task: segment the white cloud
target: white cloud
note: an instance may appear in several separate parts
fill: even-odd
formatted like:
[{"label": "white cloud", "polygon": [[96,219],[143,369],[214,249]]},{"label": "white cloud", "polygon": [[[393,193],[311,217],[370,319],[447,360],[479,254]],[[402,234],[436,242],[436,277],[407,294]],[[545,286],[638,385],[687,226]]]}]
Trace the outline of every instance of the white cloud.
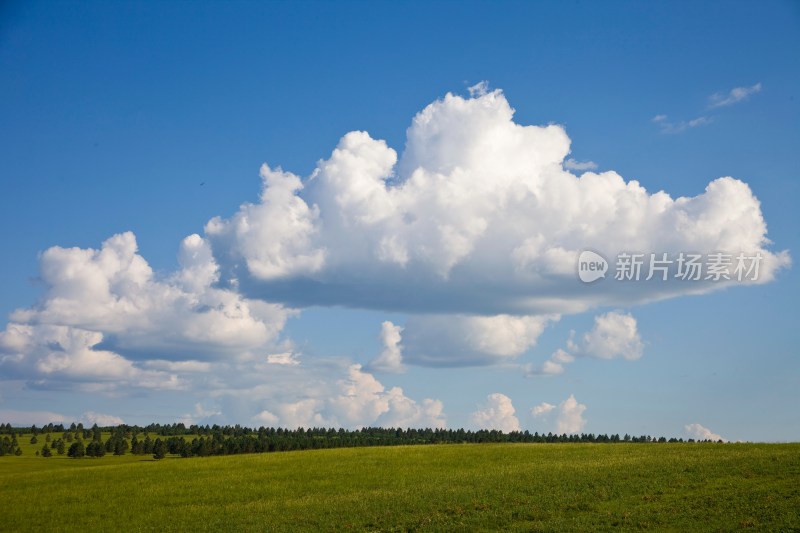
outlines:
[{"label": "white cloud", "polygon": [[598,166],[595,162],[591,161],[580,162],[572,158],[569,158],[564,161],[564,168],[570,170],[581,171],[590,170],[594,170],[598,168]]},{"label": "white cloud", "polygon": [[277,424],[279,420],[278,416],[267,410],[263,410],[254,417],[254,420],[260,424],[260,425],[264,425],[269,427],[273,427]]},{"label": "white cloud", "polygon": [[494,364],[511,360],[533,347],[549,322],[559,319],[558,315],[532,316],[515,316],[507,315],[485,316],[450,315],[419,315],[409,317],[403,332],[404,360],[410,363],[428,366],[461,366]]},{"label": "white cloud", "polygon": [[562,349],[558,349],[539,368],[531,364],[523,365],[524,374],[528,377],[540,375],[548,376],[561,375],[565,370],[564,365],[574,361],[575,357]]},{"label": "white cloud", "polygon": [[642,356],[644,345],[638,332],[636,319],[631,315],[616,311],[596,316],[593,329],[584,335],[584,341],[581,350],[581,354],[603,359],[623,358],[629,360],[636,360]]},{"label": "white cloud", "polygon": [[556,434],[573,434],[580,433],[586,425],[586,419],[582,416],[586,409],[586,405],[578,403],[573,394],[563,401],[557,406],[547,402],[543,402],[531,409],[531,415],[535,418],[542,418],[546,424],[548,415],[552,413],[556,413],[555,427],[554,430]]},{"label": "white cloud", "polygon": [[343,425],[353,427],[364,425],[365,421],[371,421],[385,427],[421,427],[445,427],[445,422],[441,402],[433,400],[425,400],[421,405],[405,396],[401,388],[395,387],[388,390],[370,374],[362,370],[359,364],[349,366],[348,377],[339,381],[339,394],[328,401],[328,408],[333,418]]},{"label": "white cloud", "polygon": [[50,423],[58,424],[59,423],[64,423],[69,421],[68,417],[60,414],[48,411],[36,411],[0,409],[0,423],[9,423],[13,426],[29,426],[33,424],[41,427]]},{"label": "white cloud", "polygon": [[653,117],[652,122],[656,123],[659,126],[661,133],[670,134],[677,134],[698,127],[710,124],[714,120],[710,117],[704,116],[699,116],[693,119],[676,122],[669,121],[667,115],[660,114]]},{"label": "white cloud", "polygon": [[195,404],[193,412],[184,414],[181,418],[181,422],[188,426],[195,424],[207,423],[210,420],[220,417],[222,415],[222,411],[217,407],[206,407],[201,403],[199,402]]},{"label": "white cloud", "polygon": [[567,434],[580,433],[586,425],[586,420],[583,416],[583,412],[586,411],[586,406],[577,401],[574,394],[570,394],[568,398],[556,406],[551,403],[543,402],[531,409],[531,415],[535,418],[541,418],[546,420],[549,414],[554,412],[556,413],[555,428],[555,433],[559,435]]},{"label": "white cloud", "polygon": [[488,81],[484,80],[472,86],[468,87],[468,91],[471,97],[475,98],[483,96],[489,93],[489,86]]},{"label": "white cloud", "polygon": [[135,236],[130,231],[112,237],[105,241],[100,250],[53,247],[44,252],[41,259],[41,275],[48,288],[41,304],[31,309],[19,310],[11,314],[11,322],[30,324],[52,324],[100,332],[113,337],[114,347],[162,355],[164,359],[207,358],[219,353],[239,353],[262,346],[275,339],[290,313],[279,306],[244,299],[232,291],[213,287],[218,277],[218,268],[207,242],[197,235],[191,235],[182,242],[179,254],[181,269],[167,279],[157,279],[143,257],[138,254]]},{"label": "white cloud", "polygon": [[403,328],[395,325],[391,321],[386,321],[382,323],[381,335],[380,335],[384,348],[380,355],[370,363],[369,368],[374,371],[392,373],[401,373],[406,370],[402,360],[401,332]]},{"label": "white cloud", "polygon": [[211,364],[208,362],[204,362],[192,360],[180,361],[154,360],[149,360],[144,362],[142,366],[146,368],[168,372],[177,373],[201,373],[208,372],[211,368]]},{"label": "white cloud", "polygon": [[551,359],[554,363],[561,364],[571,363],[576,359],[572,355],[562,349],[558,349],[551,357]]},{"label": "white cloud", "polygon": [[[205,228],[224,282],[235,279],[249,298],[268,296],[289,306],[338,305],[394,311],[465,315],[533,315],[580,312],[597,305],[628,305],[686,294],[705,292],[743,282],[639,283],[620,291],[612,281],[588,290],[577,282],[574,273],[577,255],[588,247],[609,258],[629,249],[647,252],[699,251],[761,252],[765,257],[759,283],[767,282],[790,261],[788,254],[767,252],[766,226],[757,200],[744,182],[726,177],[711,182],[703,193],[693,197],[673,198],[663,191],[650,193],[638,181],[626,181],[614,171],[574,175],[563,167],[571,144],[562,126],[523,126],[513,122],[513,110],[500,90],[485,90],[466,98],[450,94],[426,107],[413,119],[401,157],[383,141],[359,131],[346,134],[328,159],[322,160],[307,181],[265,166],[261,203],[247,204],[228,220],[214,219]],[[677,129],[699,127],[710,119],[702,116],[678,126],[659,116],[659,126]],[[404,342],[406,359],[412,356],[409,345]],[[409,323],[403,341],[411,334]]]},{"label": "white cloud", "polygon": [[79,389],[83,383],[97,390],[111,390],[123,386],[128,386],[155,389],[180,389],[184,385],[175,374],[140,367],[115,352],[98,348],[104,336],[97,332],[66,326],[42,325],[25,325],[10,323],[4,332],[0,332],[0,355],[0,367],[7,378],[35,380],[40,387],[50,382],[59,382],[63,384],[75,384]]},{"label": "white cloud", "polygon": [[122,418],[112,415],[104,414],[91,411],[86,411],[81,418],[84,421],[85,425],[91,426],[95,424],[101,427],[117,426],[125,423]]},{"label": "white cloud", "polygon": [[712,431],[698,423],[695,423],[684,426],[684,432],[687,437],[697,440],[728,441],[718,434],[712,432]]},{"label": "white cloud", "polygon": [[567,342],[567,348],[570,352],[559,348],[539,367],[532,364],[528,364],[521,366],[526,377],[561,375],[565,370],[564,365],[574,362],[576,356],[587,356],[602,359],[622,358],[628,360],[635,360],[640,358],[643,353],[644,345],[639,334],[636,320],[632,315],[616,311],[595,316],[594,327],[583,336],[583,341],[579,344],[574,341],[574,330]]},{"label": "white cloud", "polygon": [[[699,116],[693,119],[674,122],[669,120],[668,116],[664,114],[659,114],[650,119],[653,123],[657,124],[661,132],[667,134],[679,134],[691,129],[707,125],[714,121],[712,116]],[[761,82],[749,87],[736,87],[725,93],[718,92],[709,97],[708,109],[710,110],[735,104],[747,99],[752,95],[760,92],[762,87]]]},{"label": "white cloud", "polygon": [[368,426],[397,427],[445,427],[446,419],[441,401],[433,399],[415,400],[407,396],[400,387],[387,387],[359,365],[345,360],[309,359],[303,366],[275,365],[253,366],[250,361],[233,368],[220,368],[217,375],[220,380],[209,393],[224,405],[230,405],[230,415],[254,420],[265,425],[288,427],[339,427],[358,428]]},{"label": "white cloud", "polygon": [[283,353],[269,354],[267,357],[267,361],[269,364],[292,365],[299,365],[300,362],[296,355],[292,352],[281,352]]},{"label": "white cloud", "polygon": [[535,418],[541,419],[547,426],[550,413],[556,413],[555,426],[551,429],[558,435],[580,433],[586,425],[586,419],[582,416],[587,407],[577,401],[574,394],[570,394],[568,398],[556,406],[552,403],[542,402],[531,410],[531,415]]},{"label": "white cloud", "polygon": [[580,433],[585,426],[586,422],[582,415],[586,409],[586,405],[578,403],[573,394],[569,398],[562,402],[558,408],[558,415],[556,423],[556,433],[561,434],[565,433],[570,434]]},{"label": "white cloud", "polygon": [[388,397],[384,396],[385,388],[373,375],[361,371],[360,365],[354,365],[349,368],[348,377],[339,381],[339,394],[331,399],[332,411],[342,418],[345,425],[352,425],[361,420],[375,420],[388,410]]},{"label": "white cloud", "polygon": [[727,106],[735,104],[745,100],[754,94],[760,92],[762,88],[762,84],[760,82],[748,87],[737,87],[732,89],[726,93],[719,92],[712,95],[709,99],[709,108],[715,108]]},{"label": "white cloud", "polygon": [[543,375],[558,375],[564,373],[564,367],[562,363],[558,363],[551,359],[544,362],[539,372]]},{"label": "white cloud", "polygon": [[[286,428],[311,427],[322,427],[340,425],[336,422],[327,418],[319,411],[323,409],[323,401],[316,399],[304,399],[299,401],[280,404],[275,409],[279,414],[275,417],[278,424],[272,423],[274,425],[279,425]],[[262,410],[261,416],[265,419],[270,419]]]},{"label": "white cloud", "polygon": [[195,405],[195,415],[199,418],[208,418],[221,415],[222,411],[215,407],[208,408],[204,407],[200,402]]},{"label": "white cloud", "polygon": [[325,249],[309,249],[311,237],[318,231],[314,224],[318,218],[318,209],[309,206],[294,193],[303,188],[300,178],[279,168],[274,170],[264,163],[260,172],[264,185],[259,204],[244,204],[236,215],[226,222],[217,217],[212,219],[205,228],[206,233],[218,242],[228,241],[236,244],[229,249],[234,259],[243,258],[249,271],[260,279],[278,279],[291,275],[317,272],[325,264]]},{"label": "white cloud", "polygon": [[427,398],[417,402],[403,394],[402,388],[394,387],[389,391],[390,401],[388,414],[383,416],[380,423],[384,427],[423,427],[446,428],[446,418],[442,401]]},{"label": "white cloud", "polygon": [[291,311],[259,300],[248,300],[231,290],[216,288],[218,268],[207,242],[195,234],[184,239],[179,252],[180,270],[162,280],[156,277],[147,263],[138,253],[135,236],[129,232],[113,236],[104,242],[100,250],[52,247],[41,255],[41,276],[48,289],[38,305],[13,312],[5,331],[0,332],[0,366],[6,374],[28,379],[90,383],[103,382],[108,389],[126,385],[150,388],[177,388],[181,386],[175,372],[201,372],[209,369],[200,359],[250,357],[274,343]]},{"label": "white cloud", "polygon": [[542,403],[538,405],[531,409],[531,414],[535,417],[539,417],[547,414],[553,410],[556,406],[552,404],[546,402],[542,402]]},{"label": "white cloud", "polygon": [[472,424],[480,429],[496,429],[507,433],[520,430],[520,424],[518,419],[515,415],[515,411],[510,398],[500,393],[495,393],[488,395],[486,404],[476,411],[472,413],[470,419]]}]

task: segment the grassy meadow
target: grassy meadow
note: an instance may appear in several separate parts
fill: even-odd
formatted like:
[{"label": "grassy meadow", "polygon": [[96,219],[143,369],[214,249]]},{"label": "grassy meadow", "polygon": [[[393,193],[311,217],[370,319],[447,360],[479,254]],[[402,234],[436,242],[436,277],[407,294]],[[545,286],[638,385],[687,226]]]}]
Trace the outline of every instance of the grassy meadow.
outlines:
[{"label": "grassy meadow", "polygon": [[158,461],[148,456],[123,455],[98,458],[35,457],[39,445],[27,444],[31,435],[20,437],[24,455],[0,457],[0,531],[254,531],[471,531],[489,530],[534,531],[582,531],[624,529],[735,531],[741,529],[780,531],[800,530],[800,444],[514,444],[438,445],[335,449],[182,459],[174,456]]}]

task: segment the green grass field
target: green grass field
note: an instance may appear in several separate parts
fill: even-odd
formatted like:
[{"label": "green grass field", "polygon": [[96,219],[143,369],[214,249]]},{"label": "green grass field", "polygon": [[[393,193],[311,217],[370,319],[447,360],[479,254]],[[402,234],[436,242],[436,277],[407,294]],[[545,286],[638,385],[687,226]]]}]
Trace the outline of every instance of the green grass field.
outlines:
[{"label": "green grass field", "polygon": [[800,530],[800,444],[522,444],[446,445],[342,449],[183,459],[169,457],[161,461],[130,455],[76,460],[58,456],[47,458],[32,455],[40,445],[24,445],[24,455],[0,457],[0,531],[210,531],[404,531],[427,530],[450,531],[502,530],[523,531],[581,531],[626,529],[730,531],[749,528],[776,531]]}]

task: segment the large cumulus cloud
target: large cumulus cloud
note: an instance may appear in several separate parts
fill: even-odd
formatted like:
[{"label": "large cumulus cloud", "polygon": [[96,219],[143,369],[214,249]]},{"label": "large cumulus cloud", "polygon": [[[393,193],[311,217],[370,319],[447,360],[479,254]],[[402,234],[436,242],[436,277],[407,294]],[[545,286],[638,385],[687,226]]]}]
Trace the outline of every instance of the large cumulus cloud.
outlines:
[{"label": "large cumulus cloud", "polygon": [[260,204],[245,204],[231,219],[214,218],[205,229],[225,279],[236,279],[247,296],[265,297],[294,306],[339,305],[398,311],[484,315],[509,314],[526,315],[579,312],[597,304],[626,305],[688,293],[699,293],[743,281],[691,282],[653,280],[649,282],[580,284],[575,275],[578,255],[582,249],[597,250],[610,259],[622,252],[660,253],[697,252],[760,253],[763,257],[757,282],[768,282],[789,260],[787,252],[771,253],[759,202],[744,182],[726,176],[712,181],[697,196],[674,198],[664,191],[650,193],[636,180],[627,181],[613,171],[575,175],[564,168],[571,143],[562,126],[524,126],[513,122],[513,109],[499,89],[468,98],[450,94],[426,107],[412,121],[403,155],[363,131],[345,134],[329,158],[320,162],[308,180],[266,165],[262,168],[263,190]]},{"label": "large cumulus cloud", "polygon": [[130,231],[108,238],[99,250],[53,247],[43,253],[41,259],[41,276],[48,288],[39,305],[12,313],[10,321],[34,325],[56,325],[101,332],[109,337],[115,347],[132,351],[157,352],[162,355],[172,353],[179,359],[210,357],[221,353],[242,352],[275,340],[290,312],[280,306],[243,298],[235,291],[214,286],[218,276],[218,268],[207,242],[197,235],[191,235],[182,242],[179,253],[180,269],[167,279],[158,279],[144,258],[138,254],[135,236]]},{"label": "large cumulus cloud", "polygon": [[[218,268],[207,242],[198,235],[192,235],[183,240],[179,254],[180,270],[163,279],[158,278],[138,251],[135,236],[128,232],[109,237],[98,250],[54,247],[43,253],[40,260],[41,277],[48,289],[35,307],[14,311],[4,332],[0,332],[0,366],[5,376],[44,382],[58,382],[116,387],[124,385],[151,388],[178,388],[182,386],[175,370],[186,370],[186,362],[230,357],[245,358],[254,356],[275,342],[291,310],[259,300],[245,299],[233,290],[216,287]],[[169,359],[182,364],[169,364]]]}]

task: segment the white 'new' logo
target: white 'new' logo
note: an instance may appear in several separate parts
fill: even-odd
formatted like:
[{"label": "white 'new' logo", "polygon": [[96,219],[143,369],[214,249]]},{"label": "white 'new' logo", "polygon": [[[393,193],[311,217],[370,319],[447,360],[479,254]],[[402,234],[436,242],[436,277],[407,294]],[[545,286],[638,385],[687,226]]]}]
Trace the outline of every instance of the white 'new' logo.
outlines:
[{"label": "white 'new' logo", "polygon": [[604,278],[608,268],[608,263],[605,258],[597,253],[590,250],[585,250],[581,252],[578,261],[578,275],[581,281],[585,283],[590,283],[600,278]]}]

